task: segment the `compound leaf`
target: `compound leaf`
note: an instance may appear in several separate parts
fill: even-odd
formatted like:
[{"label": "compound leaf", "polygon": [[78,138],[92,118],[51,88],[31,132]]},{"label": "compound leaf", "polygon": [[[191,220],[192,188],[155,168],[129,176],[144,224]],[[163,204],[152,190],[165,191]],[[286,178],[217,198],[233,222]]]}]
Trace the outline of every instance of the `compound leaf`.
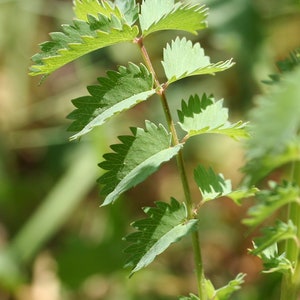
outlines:
[{"label": "compound leaf", "polygon": [[80,137],[90,131],[95,127],[101,125],[114,115],[119,113],[132,107],[140,102],[145,100],[156,92],[153,88],[153,77],[148,71],[146,67],[142,65],[138,66],[129,62],[128,68],[122,66],[118,68],[118,72],[112,71],[107,72],[107,77],[98,78],[99,84],[87,88],[91,95],[77,98],[72,101],[76,108],[67,118],[75,120],[69,128],[70,131],[80,131],[71,137],[72,140]]},{"label": "compound leaf", "polygon": [[141,269],[149,265],[154,260],[156,256],[160,254],[168,248],[173,243],[178,241],[192,231],[197,229],[197,219],[187,220],[187,213],[185,205],[172,198],[170,204],[163,202],[156,202],[156,207],[148,207],[143,210],[147,214],[148,218],[136,221],[131,225],[139,231],[129,234],[125,239],[132,244],[124,251],[130,255],[125,267],[132,267],[131,275]]},{"label": "compound leaf", "polygon": [[247,134],[246,127],[247,123],[244,123],[241,121],[231,124],[228,120],[228,109],[223,107],[223,100],[215,101],[213,97],[208,97],[204,94],[201,99],[196,95],[190,97],[188,103],[182,100],[182,104],[181,111],[178,110],[179,124],[182,129],[187,132],[187,136],[184,138],[186,139],[192,136],[201,134],[206,133],[212,133],[223,134],[235,139],[243,138],[248,137],[248,132]]},{"label": "compound leaf", "polygon": [[192,42],[184,38],[180,39],[178,36],[177,38],[165,47],[163,54],[163,59],[162,64],[169,84],[176,81],[186,77],[197,75],[208,74],[213,74],[217,72],[223,71],[231,67],[234,63],[230,60],[223,62],[222,61],[214,64],[210,63],[210,58],[207,56],[205,56],[203,48],[197,43],[193,45]]},{"label": "compound leaf", "polygon": [[144,0],[141,6],[141,13],[139,17],[141,27],[143,36],[146,36],[156,31],[165,30],[181,30],[189,32],[196,34],[197,30],[205,29],[207,26],[206,20],[207,16],[207,9],[202,5],[187,5],[180,2],[175,4],[175,0]]},{"label": "compound leaf", "polygon": [[283,206],[289,203],[295,202],[299,202],[299,198],[300,192],[299,186],[292,184],[288,182],[283,182],[282,184],[278,184],[274,182],[269,182],[270,188],[271,189],[259,191],[256,196],[258,201],[257,205],[251,207],[248,211],[248,217],[242,221],[245,225],[249,226],[254,227],[258,225],[268,218],[276,211]]},{"label": "compound leaf", "polygon": [[108,171],[98,179],[99,183],[104,185],[101,193],[106,196],[103,205],[109,204],[113,202],[124,192],[140,183],[156,171],[163,162],[169,161],[172,157],[176,155],[183,145],[181,144],[171,147],[171,136],[162,125],[157,126],[149,121],[146,121],[146,129],[138,128],[131,128],[133,135],[131,136],[123,136],[119,137],[121,144],[112,145],[111,149],[116,152],[103,155],[105,161],[99,164],[101,168]]},{"label": "compound leaf", "polygon": [[256,188],[246,189],[238,189],[233,191],[232,188],[231,181],[224,178],[223,174],[216,174],[212,168],[207,169],[200,165],[194,170],[194,179],[198,186],[202,196],[202,201],[205,202],[221,197],[225,196],[232,199],[235,203],[240,204],[241,199],[248,197],[253,196],[257,190]]},{"label": "compound leaf", "polygon": [[[30,75],[34,76],[42,74],[47,75],[68,63],[86,54],[98,49],[122,42],[131,41],[137,36],[139,30],[137,26],[131,27],[123,17],[117,7],[113,8],[107,3],[95,1],[90,2],[84,1],[78,1],[74,3],[79,5],[79,9],[75,11],[78,15],[80,19],[74,20],[72,25],[63,25],[63,32],[56,32],[49,34],[53,40],[40,44],[41,52],[32,57],[34,64],[30,69]],[[99,11],[106,10],[103,15],[100,11],[95,17],[94,15],[97,8],[97,2],[103,8]],[[91,14],[87,11],[90,3],[91,5]],[[80,15],[80,9],[84,9]]]}]

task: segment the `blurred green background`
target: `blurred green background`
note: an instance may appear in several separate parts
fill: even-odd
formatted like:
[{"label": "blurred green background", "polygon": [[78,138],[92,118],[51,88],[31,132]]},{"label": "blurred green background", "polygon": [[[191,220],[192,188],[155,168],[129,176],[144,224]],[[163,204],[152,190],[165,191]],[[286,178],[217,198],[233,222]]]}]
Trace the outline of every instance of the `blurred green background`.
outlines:
[{"label": "blurred green background", "polygon": [[[30,78],[27,74],[31,56],[38,51],[38,44],[49,39],[48,32],[60,31],[60,24],[72,22],[72,0],[0,0],[0,231],[0,299],[37,300],[117,300],[145,300],[172,299],[196,290],[190,241],[186,239],[172,247],[145,270],[128,279],[128,271],[122,268],[125,258],[122,251],[127,245],[121,238],[131,231],[130,223],[143,215],[140,207],[152,205],[153,201],[168,201],[171,195],[182,200],[182,193],[174,162],[168,163],[141,185],[128,192],[114,206],[99,208],[101,201],[96,180],[101,171],[97,166],[109,145],[117,141],[116,136],[129,133],[129,126],[143,126],[145,119],[164,123],[159,101],[155,97],[111,121],[78,142],[67,142],[71,133],[66,130],[70,122],[64,117],[73,110],[70,99],[87,94],[86,86],[95,83],[97,77],[105,75],[107,69],[116,69],[116,65],[126,65],[128,61],[139,62],[141,58],[135,45],[125,44],[104,49],[82,58],[57,71],[39,86],[40,78]],[[216,99],[223,98],[230,109],[232,120],[247,119],[247,113],[254,104],[256,96],[266,92],[268,87],[260,82],[276,71],[275,62],[288,56],[289,52],[300,45],[300,3],[294,0],[209,0],[203,3],[209,7],[209,27],[197,36],[187,35],[194,41],[199,41],[213,62],[233,57],[236,64],[232,69],[214,76],[195,77],[180,81],[170,88],[168,93],[174,116],[182,98],[186,98],[192,93],[214,94]],[[237,207],[225,199],[205,206],[200,215],[202,248],[207,275],[218,288],[240,272],[248,273],[243,289],[232,298],[246,300],[277,299],[279,280],[278,276],[262,275],[260,262],[246,253],[251,239],[241,221],[250,203]],[[233,181],[236,186],[243,177],[239,169],[244,164],[242,145],[225,138],[208,136],[195,139],[186,146],[185,153],[188,171],[200,162],[211,165]],[[183,32],[163,32],[149,37],[146,43],[155,66],[161,71],[162,48],[177,35],[183,36]],[[192,185],[194,198],[200,197],[196,187]],[[164,81],[162,71],[159,76]]]}]

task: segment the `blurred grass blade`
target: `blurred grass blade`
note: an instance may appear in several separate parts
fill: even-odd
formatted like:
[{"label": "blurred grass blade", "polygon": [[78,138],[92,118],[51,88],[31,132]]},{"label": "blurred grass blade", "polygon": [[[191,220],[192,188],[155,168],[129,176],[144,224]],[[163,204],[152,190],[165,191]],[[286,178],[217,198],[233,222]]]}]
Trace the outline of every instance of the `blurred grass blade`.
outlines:
[{"label": "blurred grass blade", "polygon": [[94,163],[96,159],[95,155],[91,149],[87,147],[79,147],[68,170],[50,192],[43,201],[39,209],[33,215],[20,231],[12,242],[11,247],[11,251],[16,254],[18,259],[22,262],[26,262],[31,259],[34,255],[42,246],[62,225],[69,217],[73,211],[95,183],[97,177],[98,169]]}]

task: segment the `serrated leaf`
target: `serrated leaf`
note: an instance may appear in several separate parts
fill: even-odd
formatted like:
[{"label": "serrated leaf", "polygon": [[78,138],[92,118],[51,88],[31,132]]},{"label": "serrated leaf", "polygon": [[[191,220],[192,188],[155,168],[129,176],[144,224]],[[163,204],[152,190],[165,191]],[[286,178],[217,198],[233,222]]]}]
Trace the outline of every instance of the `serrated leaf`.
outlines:
[{"label": "serrated leaf", "polygon": [[210,133],[223,134],[235,139],[244,138],[248,137],[248,134],[246,130],[247,123],[240,121],[233,124],[229,122],[228,109],[223,107],[223,100],[215,101],[213,97],[208,97],[204,94],[200,100],[199,95],[191,96],[187,103],[182,99],[181,111],[178,110],[179,124],[182,129],[188,133],[184,140],[192,136],[206,133]]},{"label": "serrated leaf", "polygon": [[148,207],[143,210],[147,214],[148,218],[136,221],[131,225],[138,231],[131,234],[126,237],[126,240],[132,244],[124,251],[130,255],[125,267],[132,267],[131,275],[141,269],[149,265],[155,258],[155,257],[163,252],[173,243],[178,241],[192,231],[196,230],[197,226],[197,219],[187,220],[187,213],[185,205],[172,198],[170,204],[163,202],[156,202],[156,207]]},{"label": "serrated leaf", "polygon": [[141,13],[139,17],[142,33],[144,37],[154,32],[164,30],[181,30],[189,32],[196,34],[198,30],[206,28],[207,26],[206,17],[207,19],[207,9],[202,5],[187,5],[180,2],[175,4],[175,0],[144,0],[141,6]]},{"label": "serrated leaf", "polygon": [[194,179],[198,186],[202,196],[202,201],[205,202],[221,197],[225,196],[232,199],[235,203],[240,204],[241,199],[254,195],[257,190],[256,188],[246,189],[238,189],[232,192],[232,187],[230,179],[225,180],[223,174],[216,174],[212,168],[207,169],[200,165],[194,170]]},{"label": "serrated leaf", "polygon": [[103,205],[109,204],[113,202],[124,192],[135,186],[143,181],[157,170],[161,164],[169,160],[176,155],[183,145],[181,144],[171,147],[171,136],[162,125],[157,126],[149,121],[146,121],[146,129],[138,128],[131,128],[133,135],[131,136],[123,136],[119,137],[121,144],[112,145],[111,149],[116,152],[103,155],[105,161],[99,164],[101,168],[108,171],[98,179],[99,183],[104,185],[102,189],[101,194],[106,196]]},{"label": "serrated leaf", "polygon": [[239,273],[236,277],[236,278],[230,281],[229,282],[227,285],[216,290],[216,293],[213,299],[218,300],[228,300],[231,295],[238,290],[241,289],[241,285],[244,283],[244,279],[246,275],[247,274]]},{"label": "serrated leaf", "polygon": [[263,190],[257,193],[257,200],[258,204],[251,207],[248,211],[248,217],[242,221],[245,225],[249,226],[254,227],[258,225],[268,218],[276,211],[283,206],[289,203],[298,202],[300,205],[300,199],[299,197],[300,193],[299,186],[286,182],[281,183],[283,184],[278,184],[274,182],[269,182],[270,190]]},{"label": "serrated leaf", "polygon": [[277,66],[281,74],[277,74],[273,74],[269,75],[269,76],[271,80],[264,80],[263,82],[267,84],[271,84],[278,83],[281,79],[282,75],[280,75],[283,73],[290,72],[300,65],[300,48],[298,48],[289,53],[291,54],[285,59],[277,62],[276,65]]},{"label": "serrated leaf", "polygon": [[251,112],[250,116],[251,128],[251,139],[248,139],[246,157],[248,161],[244,169],[247,174],[247,184],[254,184],[265,177],[264,176],[279,166],[279,162],[286,164],[290,158],[291,161],[300,160],[300,142],[299,138],[300,122],[300,107],[299,103],[300,87],[299,83],[300,77],[300,67],[282,76],[282,79],[279,84],[271,86],[269,94],[259,98],[256,106]]},{"label": "serrated leaf", "polygon": [[91,86],[87,88],[91,95],[77,98],[72,101],[76,108],[72,113],[68,115],[68,118],[75,120],[68,129],[71,131],[80,131],[74,135],[69,139],[73,140],[78,138],[92,130],[94,127],[102,125],[110,118],[115,115],[132,107],[140,102],[144,101],[156,92],[153,88],[153,77],[148,71],[146,67],[142,65],[138,66],[129,62],[128,68],[122,66],[118,68],[118,72],[112,71],[107,72],[107,77],[98,78],[99,85]]},{"label": "serrated leaf", "polygon": [[231,67],[234,63],[230,60],[223,62],[222,61],[214,64],[210,63],[210,58],[207,56],[205,56],[203,48],[197,43],[193,45],[192,42],[184,38],[180,39],[178,36],[177,38],[165,47],[163,54],[163,59],[162,63],[169,84],[176,81],[186,77],[197,75],[210,74],[212,75],[217,72],[223,71]]},{"label": "serrated leaf", "polygon": [[287,223],[281,222],[283,221],[278,220],[275,224],[275,226],[266,227],[262,229],[262,236],[255,239],[254,242],[255,246],[254,249],[250,250],[250,253],[254,255],[258,255],[259,254],[274,244],[278,244],[281,241],[289,239],[293,239],[297,242],[297,228],[290,219]]},{"label": "serrated leaf", "polygon": [[[119,17],[115,14],[111,14],[110,17],[99,13],[97,17],[90,15],[87,16],[87,21],[81,20],[74,20],[72,25],[63,25],[63,32],[56,32],[49,34],[53,40],[40,44],[41,52],[32,57],[34,64],[30,69],[30,73],[29,74],[33,76],[42,74],[47,75],[68,63],[86,54],[96,50],[102,48],[119,43],[133,40],[137,35],[139,30],[137,26],[130,27],[123,18]],[[119,14],[119,10],[116,8],[117,14]]]},{"label": "serrated leaf", "polygon": [[111,14],[116,14],[120,16],[119,12],[110,5],[109,5],[107,1],[89,0],[73,0],[73,9],[75,13],[76,18],[80,20],[88,21],[88,15],[92,15],[95,17],[97,17],[99,13],[109,18]]},{"label": "serrated leaf", "polygon": [[119,8],[123,15],[129,25],[133,25],[136,21],[138,19],[139,9],[139,5],[137,5],[135,0],[115,0],[115,5]]},{"label": "serrated leaf", "polygon": [[276,243],[275,243],[260,253],[258,256],[262,259],[264,268],[263,272],[266,273],[280,272],[281,273],[288,273],[293,274],[294,270],[292,263],[286,258],[285,253],[283,253],[279,255],[278,252],[278,248]]},{"label": "serrated leaf", "polygon": [[116,0],[114,3],[110,1],[87,0],[73,0],[74,6],[74,11],[77,18],[81,20],[88,21],[88,15],[92,15],[95,17],[97,17],[99,13],[108,17],[114,14],[120,18],[124,18],[127,22],[128,26],[134,24],[138,17],[139,8],[136,4],[135,0]]}]

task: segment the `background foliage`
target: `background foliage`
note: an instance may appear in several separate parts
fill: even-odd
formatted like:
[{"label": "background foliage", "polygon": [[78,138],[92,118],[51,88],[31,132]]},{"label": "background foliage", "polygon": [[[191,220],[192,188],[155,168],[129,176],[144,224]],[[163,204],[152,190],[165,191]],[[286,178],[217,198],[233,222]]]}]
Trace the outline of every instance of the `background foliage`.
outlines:
[{"label": "background foliage", "polygon": [[[135,126],[143,127],[145,118],[161,121],[162,110],[153,102],[150,110],[142,104],[93,132],[79,143],[67,141],[70,135],[65,129],[72,123],[64,117],[73,109],[70,100],[86,93],[85,87],[92,84],[94,79],[105,75],[106,69],[113,69],[116,64],[127,65],[128,61],[139,63],[138,51],[131,45],[114,46],[99,51],[68,65],[54,73],[39,87],[39,78],[29,78],[27,72],[31,55],[37,52],[37,44],[48,39],[48,32],[60,30],[60,24],[69,23],[73,16],[70,1],[55,0],[0,0],[0,228],[0,299],[36,300],[77,299],[97,300],[134,299],[172,299],[179,294],[184,294],[194,289],[193,264],[188,242],[174,246],[148,269],[127,280],[128,271],[122,269],[126,257],[120,252],[128,245],[121,239],[131,231],[127,224],[139,216],[145,217],[139,206],[152,206],[152,199],[168,199],[170,194],[180,198],[182,192],[172,164],[167,165],[145,182],[124,195],[131,201],[117,201],[114,205],[100,209],[99,192],[95,181],[101,174],[95,163],[102,161],[102,155],[107,152],[106,145],[118,142],[110,137],[126,134],[134,116]],[[232,56],[237,65],[227,71],[214,76],[185,80],[175,83],[168,98],[182,99],[194,92],[213,94],[216,99],[225,98],[226,105],[232,109],[233,119],[247,119],[247,113],[254,105],[257,95],[265,93],[269,87],[260,82],[276,71],[275,62],[288,56],[290,51],[300,45],[300,16],[299,1],[210,0],[205,3],[210,9],[208,20],[209,28],[200,32],[199,41],[215,62]],[[277,276],[266,276],[259,273],[262,268],[259,261],[247,253],[251,236],[241,222],[250,203],[246,202],[239,208],[225,200],[205,206],[200,223],[203,254],[208,274],[216,286],[220,286],[239,272],[247,273],[245,288],[235,295],[236,299],[276,299]],[[204,165],[213,163],[214,169],[233,179],[234,184],[239,183],[243,175],[238,170],[243,164],[243,150],[233,141],[215,136],[197,138],[190,142],[186,157],[191,166],[200,160]],[[148,45],[154,62],[159,70],[162,55],[161,50],[178,32],[167,32],[149,38]],[[174,104],[174,117],[178,107],[180,102]],[[194,192],[199,193],[195,185]]]}]

